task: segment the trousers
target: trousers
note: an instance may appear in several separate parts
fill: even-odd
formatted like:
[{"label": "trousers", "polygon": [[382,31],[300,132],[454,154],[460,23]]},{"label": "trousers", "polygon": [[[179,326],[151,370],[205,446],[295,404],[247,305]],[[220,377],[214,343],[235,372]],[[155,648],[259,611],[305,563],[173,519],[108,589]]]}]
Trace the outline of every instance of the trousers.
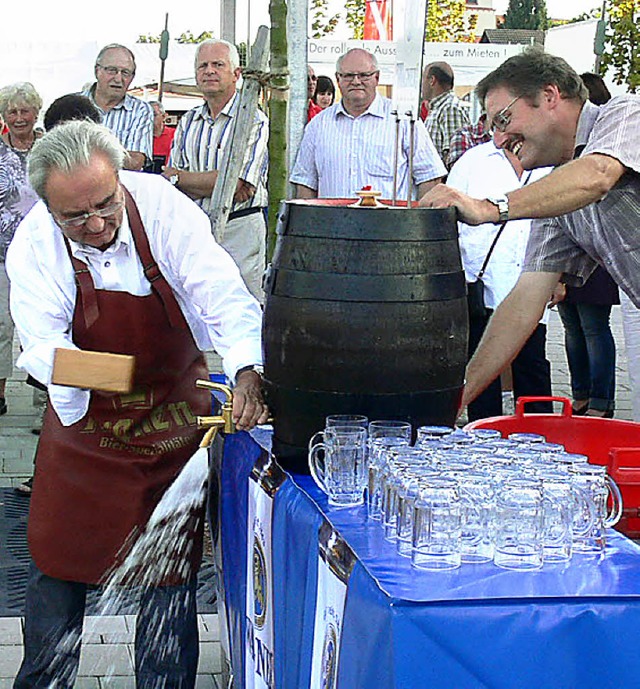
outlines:
[{"label": "trousers", "polygon": [[[546,325],[539,324],[511,364],[513,378],[514,396],[516,400],[522,396],[551,396],[551,375],[550,364],[546,356]],[[500,377],[498,377],[472,402],[468,406],[468,421],[502,415],[502,394]],[[470,359],[478,345],[490,318],[492,311],[488,311],[485,318],[470,318],[468,358]],[[536,402],[527,406],[527,411],[534,413],[547,413],[552,411],[552,403]]]},{"label": "trousers", "polygon": [[[79,665],[87,588],[86,584],[55,579],[44,574],[32,562],[26,592],[24,633],[24,658],[14,683],[14,689],[73,689]],[[196,604],[196,578],[184,585],[151,587],[142,594],[135,632],[135,672],[137,689],[193,689],[195,685],[199,651]]]}]

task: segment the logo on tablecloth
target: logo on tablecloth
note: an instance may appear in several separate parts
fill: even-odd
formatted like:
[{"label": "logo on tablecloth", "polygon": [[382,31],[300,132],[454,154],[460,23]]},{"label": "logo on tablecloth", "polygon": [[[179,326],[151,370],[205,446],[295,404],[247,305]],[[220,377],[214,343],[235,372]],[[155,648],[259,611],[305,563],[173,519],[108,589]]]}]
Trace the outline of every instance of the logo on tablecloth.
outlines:
[{"label": "logo on tablecloth", "polygon": [[259,538],[258,534],[254,534],[253,553],[253,576],[254,610],[254,623],[258,629],[263,629],[267,615],[268,597],[268,579],[266,569],[266,560],[264,551],[264,547]]},{"label": "logo on tablecloth", "polygon": [[322,684],[322,689],[334,689],[336,684],[337,669],[338,633],[335,626],[330,622],[326,628],[321,661],[322,674],[321,678]]}]

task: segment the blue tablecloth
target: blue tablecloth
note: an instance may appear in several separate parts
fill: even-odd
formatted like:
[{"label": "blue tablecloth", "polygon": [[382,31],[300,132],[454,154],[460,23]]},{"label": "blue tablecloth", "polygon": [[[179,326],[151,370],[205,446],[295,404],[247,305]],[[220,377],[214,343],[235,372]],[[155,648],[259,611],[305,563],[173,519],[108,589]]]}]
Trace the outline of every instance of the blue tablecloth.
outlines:
[{"label": "blue tablecloth", "polygon": [[[274,502],[273,535],[276,687],[309,687],[318,555],[318,530],[325,517],[337,529],[358,557],[349,580],[338,673],[339,689],[379,688],[496,689],[598,689],[640,686],[640,657],[634,631],[640,627],[640,548],[616,532],[610,532],[606,556],[599,560],[576,555],[567,566],[545,566],[541,571],[524,573],[501,570],[491,564],[463,566],[452,573],[418,572],[383,539],[380,525],[367,521],[364,509],[336,509],[328,506],[325,498],[308,477],[296,476],[281,485]],[[262,449],[245,433],[226,438],[222,486],[222,543],[232,644],[232,660],[237,678],[241,678],[245,635],[247,477]]]}]

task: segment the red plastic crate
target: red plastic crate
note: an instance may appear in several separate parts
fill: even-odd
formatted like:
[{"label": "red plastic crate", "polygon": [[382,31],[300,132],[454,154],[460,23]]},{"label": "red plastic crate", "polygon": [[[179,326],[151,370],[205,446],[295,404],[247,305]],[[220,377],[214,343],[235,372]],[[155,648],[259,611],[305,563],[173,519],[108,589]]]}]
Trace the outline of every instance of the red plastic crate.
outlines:
[{"label": "red plastic crate", "polygon": [[[561,397],[521,397],[517,401],[514,415],[485,418],[468,424],[464,429],[481,428],[494,428],[500,430],[504,438],[514,432],[538,433],[545,436],[548,441],[563,444],[568,451],[587,455],[592,463],[606,465],[609,473],[619,486],[623,497],[623,515],[616,528],[631,538],[640,538],[640,424],[633,422],[572,415],[571,400]],[[525,414],[525,404],[536,401],[551,401],[562,403],[562,411],[558,414]]]}]

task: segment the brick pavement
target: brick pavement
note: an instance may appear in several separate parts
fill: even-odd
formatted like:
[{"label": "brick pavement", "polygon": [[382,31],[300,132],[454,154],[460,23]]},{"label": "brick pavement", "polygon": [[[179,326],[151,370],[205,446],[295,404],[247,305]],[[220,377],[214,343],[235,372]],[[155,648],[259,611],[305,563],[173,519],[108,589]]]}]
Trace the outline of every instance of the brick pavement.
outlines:
[{"label": "brick pavement", "polygon": [[[86,634],[77,689],[123,689],[132,687],[133,653],[132,649],[133,623],[131,616],[100,618],[88,618],[85,626]],[[24,375],[16,370],[8,385],[9,414],[0,417],[0,486],[14,486],[29,476],[32,468],[32,459],[37,439],[30,431],[35,419],[31,389],[22,382]],[[218,620],[217,615],[199,615],[202,648],[197,689],[209,689],[221,684],[221,662]],[[21,618],[0,618],[0,689],[9,688],[22,656],[20,626]],[[548,338],[548,355],[551,361],[554,394],[569,396],[569,377],[562,337],[563,331],[557,312],[552,312]],[[616,412],[616,419],[631,419],[631,402],[619,307],[614,307],[612,322],[614,335],[618,346]],[[219,361],[212,359],[212,370],[219,370]]]}]

